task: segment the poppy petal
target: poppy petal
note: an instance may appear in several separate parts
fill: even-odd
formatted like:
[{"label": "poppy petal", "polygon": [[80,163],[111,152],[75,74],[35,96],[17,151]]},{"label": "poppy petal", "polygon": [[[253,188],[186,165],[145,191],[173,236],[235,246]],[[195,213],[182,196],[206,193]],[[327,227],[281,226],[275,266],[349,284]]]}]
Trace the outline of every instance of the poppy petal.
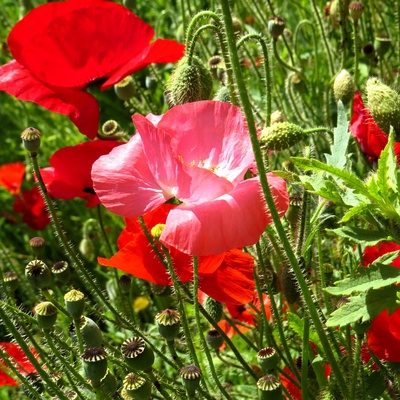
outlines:
[{"label": "poppy petal", "polygon": [[17,194],[20,192],[20,188],[22,183],[25,172],[25,166],[23,162],[18,162],[14,163],[6,164],[0,166],[0,186],[4,187],[9,193],[13,194]]}]

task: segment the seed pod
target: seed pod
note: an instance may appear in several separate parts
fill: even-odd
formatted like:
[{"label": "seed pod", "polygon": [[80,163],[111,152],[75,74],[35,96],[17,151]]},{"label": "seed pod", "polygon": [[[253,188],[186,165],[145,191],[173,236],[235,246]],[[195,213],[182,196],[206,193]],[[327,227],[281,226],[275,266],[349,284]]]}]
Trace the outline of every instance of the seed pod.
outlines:
[{"label": "seed pod", "polygon": [[66,307],[68,311],[74,320],[79,320],[83,313],[85,305],[85,297],[83,293],[77,290],[73,289],[64,295],[64,299]]},{"label": "seed pod", "polygon": [[52,330],[57,318],[57,313],[58,311],[54,304],[48,301],[39,303],[35,307],[35,315],[39,325],[42,329],[47,331]]},{"label": "seed pod", "polygon": [[221,346],[224,342],[224,339],[216,329],[212,329],[207,332],[205,339],[211,349],[216,350],[218,351]]},{"label": "seed pod", "polygon": [[51,273],[49,269],[45,263],[40,260],[31,260],[25,268],[25,275],[28,281],[33,287],[41,289],[47,287],[50,282],[51,278]]},{"label": "seed pod", "polygon": [[146,371],[150,370],[155,360],[153,350],[147,346],[145,340],[140,337],[133,337],[124,341],[121,346],[121,351],[125,359],[125,361],[129,366],[135,370],[140,371]]},{"label": "seed pod", "polygon": [[86,376],[91,382],[93,387],[98,387],[101,381],[105,376],[107,372],[107,366],[106,351],[102,348],[87,348],[81,356],[84,372]]},{"label": "seed pod", "polygon": [[111,373],[109,369],[107,369],[107,371],[105,375],[100,381],[100,389],[109,396],[113,396],[116,392],[118,388],[117,380],[116,380],[115,376]]},{"label": "seed pod", "polygon": [[381,35],[377,37],[375,37],[375,38],[373,47],[375,51],[380,58],[383,58],[389,50],[390,49],[392,40],[388,37],[385,35]]},{"label": "seed pod", "polygon": [[172,291],[171,292],[171,287],[169,286],[160,285],[151,283],[151,291],[156,295],[162,297],[166,297],[171,295]]},{"label": "seed pod", "polygon": [[5,287],[6,287],[11,291],[15,291],[17,288],[19,284],[18,276],[15,272],[11,271],[7,271],[3,273],[3,279]]},{"label": "seed pod", "polygon": [[148,400],[151,395],[152,386],[150,382],[149,382],[144,378],[137,375],[133,373],[129,373],[124,379],[123,383],[123,387],[126,391],[133,399],[138,400]]},{"label": "seed pod", "polygon": [[355,86],[353,78],[347,70],[343,69],[337,76],[334,81],[333,90],[336,101],[341,100],[343,104],[347,104],[353,99],[355,91]]},{"label": "seed pod", "polygon": [[114,89],[117,96],[119,98],[122,100],[127,101],[131,99],[135,94],[136,91],[132,76],[128,75],[119,82],[118,83],[114,85]]},{"label": "seed pod", "polygon": [[358,21],[361,17],[363,12],[364,6],[361,2],[357,1],[354,1],[349,4],[349,14],[351,18],[355,21]]},{"label": "seed pod", "polygon": [[189,396],[194,396],[200,382],[200,378],[202,374],[200,368],[194,365],[189,365],[182,367],[179,372],[182,380],[182,383],[185,388],[188,395]]},{"label": "seed pod", "polygon": [[180,320],[181,316],[179,312],[170,309],[166,309],[158,313],[155,318],[157,323],[158,330],[161,336],[168,341],[172,341],[178,336],[180,328]]},{"label": "seed pod", "polygon": [[66,285],[70,280],[71,276],[71,269],[69,268],[69,264],[65,261],[59,261],[55,263],[51,269],[51,271],[56,281],[61,282]]},{"label": "seed pod", "polygon": [[208,100],[210,97],[213,85],[213,79],[208,69],[202,62],[200,58],[194,56],[192,59],[191,64],[188,64],[188,57],[182,58],[178,63],[173,73],[167,86],[169,103],[173,106],[184,104],[189,102],[193,102],[203,100]]},{"label": "seed pod", "polygon": [[260,137],[260,143],[267,151],[272,150],[282,150],[287,149],[294,145],[299,143],[303,139],[305,135],[303,129],[296,125],[288,122],[278,122],[269,127],[264,128]]},{"label": "seed pod", "polygon": [[268,21],[268,30],[273,40],[276,40],[283,34],[285,27],[286,22],[285,21],[282,17],[277,16],[270,18]]},{"label": "seed pod", "polygon": [[275,349],[271,347],[267,347],[258,351],[257,356],[257,358],[258,362],[264,373],[268,371],[269,370],[273,369],[277,366],[279,359],[278,360],[278,355]]},{"label": "seed pod", "polygon": [[36,258],[41,258],[41,257],[43,254],[44,249],[45,245],[45,239],[41,237],[34,237],[29,240],[29,246],[31,247],[33,254]]},{"label": "seed pod", "polygon": [[86,347],[101,347],[102,341],[102,334],[100,329],[96,323],[91,319],[87,317],[83,316],[80,320],[79,325],[79,329],[80,329],[83,341]]},{"label": "seed pod", "polygon": [[24,130],[21,134],[21,138],[24,146],[32,155],[36,155],[36,154],[40,147],[40,142],[41,132],[38,130],[32,127],[28,127],[28,128]]},{"label": "seed pod", "polygon": [[277,376],[271,375],[266,375],[261,378],[257,381],[257,385],[259,394],[259,400],[279,400],[283,399],[282,394],[282,387],[281,382]]},{"label": "seed pod", "polygon": [[121,276],[118,281],[118,285],[120,288],[123,294],[129,294],[131,286],[132,278],[128,275],[125,274]]}]

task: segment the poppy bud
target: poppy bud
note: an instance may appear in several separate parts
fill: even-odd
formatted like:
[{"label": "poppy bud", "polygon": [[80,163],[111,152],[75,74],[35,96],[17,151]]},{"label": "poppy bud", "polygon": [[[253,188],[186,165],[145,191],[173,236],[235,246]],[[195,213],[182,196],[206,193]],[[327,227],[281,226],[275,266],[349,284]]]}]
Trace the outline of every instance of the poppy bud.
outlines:
[{"label": "poppy bud", "polygon": [[43,254],[43,252],[45,244],[45,239],[41,237],[34,237],[30,239],[28,243],[32,250],[33,254],[36,258],[40,258]]},{"label": "poppy bud", "polygon": [[3,278],[4,284],[10,291],[14,291],[17,289],[19,282],[17,273],[16,273],[12,271],[7,271],[3,273]]},{"label": "poppy bud", "polygon": [[71,270],[67,261],[59,261],[55,263],[51,269],[51,273],[52,272],[54,277],[58,282],[62,282],[63,284],[67,284],[69,281],[71,277]]},{"label": "poppy bud", "polygon": [[220,80],[220,73],[225,70],[225,62],[224,62],[222,57],[218,55],[211,57],[208,62],[208,66],[213,77],[216,79]]},{"label": "poppy bud", "polygon": [[355,91],[355,86],[353,78],[347,70],[343,69],[336,77],[333,86],[333,90],[336,101],[341,100],[343,104],[347,104],[353,99]]},{"label": "poppy bud", "polygon": [[102,343],[102,334],[100,329],[96,323],[90,318],[84,316],[80,319],[79,324],[79,329],[80,329],[83,341],[87,347],[100,347]]},{"label": "poppy bud", "polygon": [[285,263],[281,268],[280,275],[280,285],[283,293],[286,299],[289,304],[293,304],[297,302],[300,297],[300,288],[296,279],[295,275],[291,266]]},{"label": "poppy bud", "polygon": [[219,349],[224,342],[224,340],[220,333],[215,329],[212,329],[207,332],[205,339],[211,349],[215,350],[219,350]]},{"label": "poppy bud", "polygon": [[94,255],[95,250],[94,245],[91,239],[87,238],[83,238],[80,243],[79,246],[79,250],[83,257],[86,259],[90,260]]},{"label": "poppy bud", "polygon": [[230,94],[229,89],[227,86],[221,86],[215,94],[214,99],[215,100],[224,102],[229,103],[231,102]]},{"label": "poppy bud", "polygon": [[39,326],[44,330],[51,330],[56,322],[58,309],[50,302],[46,301],[40,303],[35,306],[35,315]]},{"label": "poppy bud", "polygon": [[285,27],[285,20],[278,16],[277,16],[270,18],[268,21],[268,30],[271,36],[274,40],[276,40],[281,36],[284,31]]},{"label": "poppy bud", "polygon": [[105,376],[107,372],[107,366],[106,351],[102,348],[87,348],[81,356],[84,372],[86,376],[90,380],[93,387],[98,387],[101,381]]},{"label": "poppy bud", "polygon": [[129,373],[124,379],[123,383],[123,387],[126,391],[133,399],[140,400],[148,400],[151,395],[152,386],[150,382],[149,382],[144,378],[137,375],[133,373]]},{"label": "poppy bud", "polygon": [[277,123],[285,122],[286,120],[286,119],[282,111],[278,110],[275,110],[271,115],[270,121],[270,125]]},{"label": "poppy bud", "polygon": [[355,21],[357,21],[361,18],[364,7],[364,6],[361,2],[357,1],[354,1],[349,4],[349,14],[351,18]]},{"label": "poppy bud", "polygon": [[157,323],[158,330],[161,336],[168,341],[172,341],[178,336],[180,328],[180,320],[181,316],[179,312],[170,309],[166,309],[158,313],[155,318]]},{"label": "poppy bud", "polygon": [[240,19],[236,17],[233,17],[232,20],[232,25],[235,36],[239,37],[242,34],[243,30],[243,25]]},{"label": "poppy bud", "polygon": [[259,394],[259,400],[278,400],[283,399],[282,394],[282,387],[281,382],[277,376],[271,375],[267,375],[262,377],[257,381],[257,385]]},{"label": "poppy bud", "polygon": [[182,383],[187,392],[188,396],[194,396],[197,388],[198,388],[200,382],[200,378],[202,374],[200,368],[194,365],[189,365],[181,368],[179,372],[182,380]]},{"label": "poppy bud", "polygon": [[199,57],[193,56],[190,64],[188,64],[188,57],[185,57],[180,60],[171,76],[168,86],[169,94],[169,103],[173,106],[184,104],[189,102],[193,102],[203,100],[208,100],[210,97],[213,85],[213,79],[209,71]]},{"label": "poppy bud", "polygon": [[118,281],[118,285],[120,288],[123,294],[129,294],[132,280],[130,276],[125,274],[121,276]]},{"label": "poppy bud", "polygon": [[305,135],[303,129],[296,125],[288,122],[282,122],[280,123],[276,123],[269,127],[264,128],[260,138],[260,142],[264,147],[267,151],[272,150],[282,150],[287,149],[296,144],[303,139]]},{"label": "poppy bud", "polygon": [[275,349],[271,347],[267,347],[258,351],[257,356],[257,358],[258,362],[264,373],[276,367],[278,363],[278,355]]},{"label": "poppy bud", "polygon": [[125,358],[125,362],[133,369],[139,371],[146,371],[150,370],[154,362],[154,354],[151,348],[149,348],[143,338],[139,337],[133,337],[124,341],[121,346],[121,352]]},{"label": "poppy bud", "polygon": [[378,78],[371,78],[367,81],[366,90],[368,107],[374,120],[377,124],[385,133],[389,134],[390,126],[393,126],[396,136],[395,140],[399,142],[400,128],[400,97],[397,92],[381,82]]},{"label": "poppy bud", "polygon": [[389,50],[391,46],[391,38],[390,38],[385,35],[382,35],[375,38],[373,48],[380,58],[383,58],[384,56]]},{"label": "poppy bud", "polygon": [[36,155],[36,154],[40,147],[40,140],[41,132],[38,130],[32,127],[28,127],[28,128],[24,130],[21,134],[21,138],[24,146],[32,155]]},{"label": "poppy bud", "polygon": [[73,289],[64,295],[64,299],[67,310],[75,321],[79,320],[83,313],[85,305],[85,297],[83,293],[77,290]]},{"label": "poppy bud", "polygon": [[135,94],[135,87],[132,76],[128,75],[119,82],[118,83],[114,85],[114,89],[117,96],[118,97],[122,100],[127,101],[131,99]]},{"label": "poppy bud", "polygon": [[222,303],[219,302],[210,297],[207,297],[204,305],[205,309],[212,318],[217,322],[221,320],[223,312],[223,307]]},{"label": "poppy bud", "polygon": [[33,287],[41,289],[47,287],[50,282],[51,278],[51,273],[49,269],[45,263],[40,260],[31,260],[25,268],[25,275],[28,281]]}]

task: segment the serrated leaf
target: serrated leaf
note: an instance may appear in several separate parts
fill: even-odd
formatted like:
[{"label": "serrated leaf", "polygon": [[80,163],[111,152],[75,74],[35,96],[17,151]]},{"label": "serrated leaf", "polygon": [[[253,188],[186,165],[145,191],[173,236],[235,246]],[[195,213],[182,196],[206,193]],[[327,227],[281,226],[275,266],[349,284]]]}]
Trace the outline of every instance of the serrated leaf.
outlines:
[{"label": "serrated leaf", "polygon": [[365,292],[371,289],[379,289],[400,282],[400,268],[382,264],[376,265],[371,264],[368,268],[362,267],[357,270],[358,274],[354,277],[350,277],[335,283],[335,287],[328,287],[324,290],[330,294],[336,296],[347,296],[353,293],[358,292],[358,293]]},{"label": "serrated leaf", "polygon": [[372,246],[383,240],[390,241],[394,239],[385,231],[377,230],[372,230],[359,228],[355,227],[345,226],[340,228],[329,230],[332,232],[341,237],[349,239],[354,242],[360,244],[364,244]]},{"label": "serrated leaf", "polygon": [[370,213],[371,210],[375,210],[378,206],[373,204],[367,203],[361,203],[353,207],[348,211],[346,213],[342,218],[340,222],[342,223],[347,222],[356,216],[361,217],[363,216],[364,212],[369,213]]},{"label": "serrated leaf", "polygon": [[331,154],[325,154],[328,164],[336,167],[341,169],[345,167],[347,159],[346,154],[349,141],[350,134],[348,130],[348,126],[347,113],[343,104],[339,99],[338,103],[337,112],[338,117],[337,120],[337,126],[334,130],[334,142],[331,148]]},{"label": "serrated leaf", "polygon": [[345,326],[353,323],[357,321],[364,322],[369,320],[377,316],[384,310],[388,309],[389,314],[393,313],[398,308],[397,299],[397,286],[392,285],[379,290],[371,290],[366,293],[356,296],[349,297],[349,302],[345,304],[333,312],[325,325],[329,327]]},{"label": "serrated leaf", "polygon": [[[303,338],[304,326],[304,320],[302,319],[297,315],[289,312],[287,314],[289,326],[300,338]],[[317,352],[320,354],[324,354],[324,351],[322,346],[318,335],[315,331],[310,329],[309,334],[309,340],[315,344],[317,348]]]},{"label": "serrated leaf", "polygon": [[384,265],[390,265],[394,260],[400,256],[400,250],[398,251],[390,252],[386,253],[379,257],[370,264],[368,265],[372,266],[381,264]]}]

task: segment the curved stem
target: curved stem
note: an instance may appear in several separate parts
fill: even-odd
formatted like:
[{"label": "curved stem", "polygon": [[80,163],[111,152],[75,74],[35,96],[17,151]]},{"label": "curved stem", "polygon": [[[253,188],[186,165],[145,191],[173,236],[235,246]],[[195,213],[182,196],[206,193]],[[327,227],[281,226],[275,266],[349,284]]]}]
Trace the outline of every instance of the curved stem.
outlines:
[{"label": "curved stem", "polygon": [[302,74],[302,71],[299,69],[289,64],[282,60],[277,50],[277,45],[276,47],[277,41],[277,39],[273,39],[272,43],[273,45],[273,51],[275,58],[281,66],[285,67],[284,68],[296,73],[300,75]]}]

